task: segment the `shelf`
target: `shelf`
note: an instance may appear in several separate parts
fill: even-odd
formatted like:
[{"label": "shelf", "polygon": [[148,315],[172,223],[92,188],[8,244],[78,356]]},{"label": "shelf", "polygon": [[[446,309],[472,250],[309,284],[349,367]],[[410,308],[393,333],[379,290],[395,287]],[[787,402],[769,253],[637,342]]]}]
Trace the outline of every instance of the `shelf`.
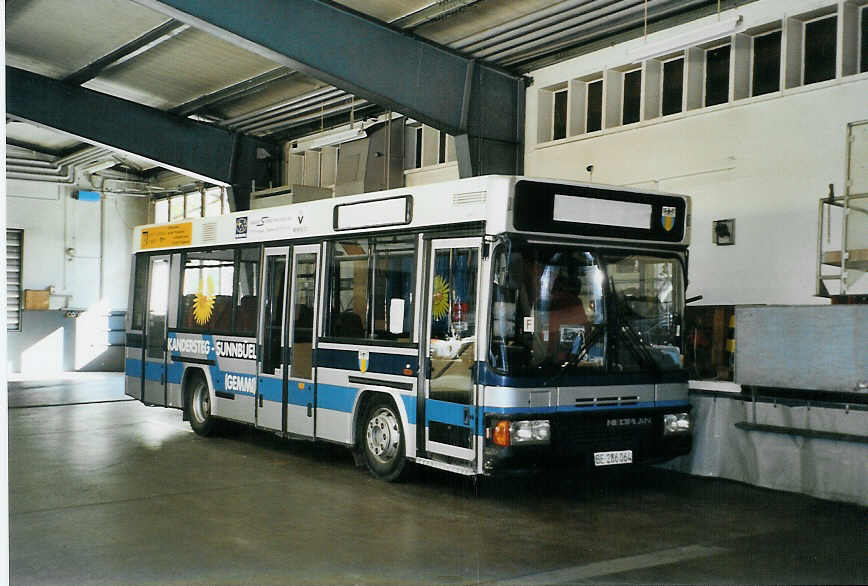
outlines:
[{"label": "shelf", "polygon": [[[849,257],[847,258],[846,267],[859,270],[868,270],[868,249],[855,249],[849,251]],[[841,251],[828,251],[823,254],[822,260],[823,264],[835,266],[841,266],[842,255]]]}]

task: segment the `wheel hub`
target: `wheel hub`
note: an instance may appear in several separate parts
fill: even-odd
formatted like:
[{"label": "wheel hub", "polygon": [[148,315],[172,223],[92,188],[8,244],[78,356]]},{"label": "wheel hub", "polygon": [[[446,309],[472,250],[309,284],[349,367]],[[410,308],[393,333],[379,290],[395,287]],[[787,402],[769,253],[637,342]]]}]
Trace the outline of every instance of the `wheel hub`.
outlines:
[{"label": "wheel hub", "polygon": [[194,392],[193,403],[193,414],[198,422],[204,422],[210,414],[210,398],[206,388],[200,385],[196,389]]},{"label": "wheel hub", "polygon": [[391,462],[398,453],[400,445],[400,439],[399,424],[395,415],[389,409],[381,408],[369,419],[366,430],[366,440],[368,450],[375,459],[384,464]]}]

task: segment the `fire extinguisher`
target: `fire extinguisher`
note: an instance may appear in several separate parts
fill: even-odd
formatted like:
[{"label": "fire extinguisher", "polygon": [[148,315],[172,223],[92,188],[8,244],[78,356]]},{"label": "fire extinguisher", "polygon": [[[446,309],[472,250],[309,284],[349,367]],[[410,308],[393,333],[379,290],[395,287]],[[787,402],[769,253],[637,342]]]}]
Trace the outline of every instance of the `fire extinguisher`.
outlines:
[{"label": "fire extinguisher", "polygon": [[451,319],[453,329],[459,334],[468,330],[467,316],[469,309],[469,303],[462,301],[457,301],[452,304]]}]

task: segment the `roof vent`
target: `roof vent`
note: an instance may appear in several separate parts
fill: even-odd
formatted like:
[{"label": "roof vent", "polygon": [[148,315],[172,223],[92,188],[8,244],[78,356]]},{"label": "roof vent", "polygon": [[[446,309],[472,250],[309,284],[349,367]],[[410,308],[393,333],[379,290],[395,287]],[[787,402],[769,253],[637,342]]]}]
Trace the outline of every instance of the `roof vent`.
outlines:
[{"label": "roof vent", "polygon": [[476,192],[453,194],[452,202],[454,206],[484,204],[487,200],[487,193],[483,191],[479,192]]},{"label": "roof vent", "polygon": [[217,226],[216,222],[201,223],[201,243],[213,243],[217,241]]}]

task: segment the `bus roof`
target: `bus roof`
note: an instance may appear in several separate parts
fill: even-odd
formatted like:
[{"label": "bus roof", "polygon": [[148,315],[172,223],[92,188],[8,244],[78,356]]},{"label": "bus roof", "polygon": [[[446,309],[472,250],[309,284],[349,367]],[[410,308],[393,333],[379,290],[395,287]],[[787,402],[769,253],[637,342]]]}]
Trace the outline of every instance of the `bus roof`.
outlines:
[{"label": "bus roof", "polygon": [[156,250],[328,237],[346,233],[362,233],[401,229],[418,231],[427,227],[485,222],[487,233],[520,232],[531,234],[556,234],[561,237],[585,236],[601,240],[659,242],[688,245],[690,201],[686,196],[645,190],[568,181],[510,176],[491,175],[306,202],[230,213],[224,216],[178,220],[170,223],[138,226],[133,230],[133,252]]}]

